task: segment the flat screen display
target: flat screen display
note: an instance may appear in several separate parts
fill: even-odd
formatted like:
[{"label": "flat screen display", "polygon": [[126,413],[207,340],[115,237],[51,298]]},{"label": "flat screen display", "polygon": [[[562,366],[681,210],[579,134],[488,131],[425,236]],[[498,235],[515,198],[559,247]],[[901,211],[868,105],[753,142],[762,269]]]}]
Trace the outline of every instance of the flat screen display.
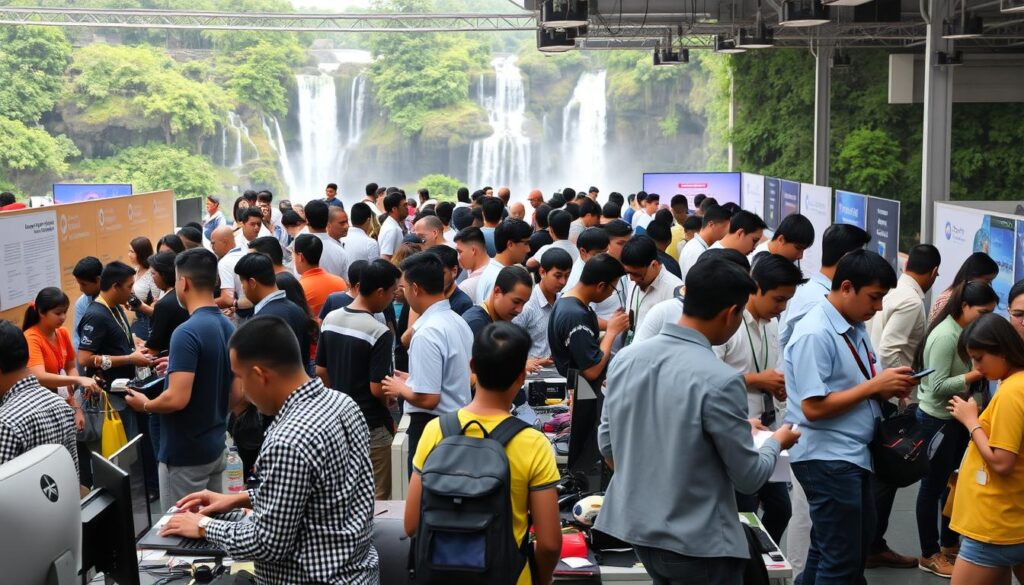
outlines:
[{"label": "flat screen display", "polygon": [[737,172],[680,172],[678,173],[643,173],[643,190],[648,193],[656,193],[660,195],[662,204],[668,204],[674,195],[681,194],[687,197],[690,210],[695,209],[694,198],[699,194],[704,194],[717,200],[720,205],[729,202],[741,205],[741,174]]},{"label": "flat screen display", "polygon": [[102,199],[129,195],[133,195],[132,184],[53,184],[53,196],[54,204],[61,204]]}]

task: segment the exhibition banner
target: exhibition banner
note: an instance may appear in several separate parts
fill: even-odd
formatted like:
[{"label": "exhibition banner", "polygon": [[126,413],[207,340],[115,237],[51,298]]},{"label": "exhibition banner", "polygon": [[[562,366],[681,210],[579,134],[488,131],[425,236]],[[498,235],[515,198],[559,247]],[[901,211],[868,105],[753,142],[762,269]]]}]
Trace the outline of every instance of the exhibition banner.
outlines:
[{"label": "exhibition banner", "polygon": [[806,277],[821,270],[822,247],[821,243],[824,232],[832,224],[832,191],[831,187],[803,183],[801,187],[800,212],[810,221],[814,228],[815,242],[811,247],[805,250],[803,258],[800,262],[800,266]]},{"label": "exhibition banner", "polygon": [[786,180],[780,180],[780,209],[779,222],[786,217],[791,214],[800,212],[800,183]]},{"label": "exhibition banner", "polygon": [[777,229],[781,218],[780,216],[782,203],[781,198],[781,190],[780,179],[771,177],[765,177],[764,194],[764,213],[763,218],[769,230],[773,231]]},{"label": "exhibition banner", "polygon": [[1015,258],[1014,283],[1024,278],[1024,220],[1017,219],[1016,222],[1016,228],[1015,245],[1016,243]]},{"label": "exhibition banner", "polygon": [[695,209],[694,198],[699,194],[704,194],[717,200],[720,205],[730,202],[741,205],[740,187],[741,183],[740,172],[679,172],[677,173],[643,173],[643,190],[648,193],[656,193],[660,195],[662,204],[668,204],[672,197],[677,194],[681,194],[687,197],[690,209]]},{"label": "exhibition banner", "polygon": [[854,225],[866,230],[866,218],[867,196],[855,193],[837,190],[835,199],[836,203],[835,208],[835,223]]},{"label": "exhibition banner", "polygon": [[741,207],[764,218],[764,195],[765,177],[761,175],[748,173],[742,173]]},{"label": "exhibition banner", "polygon": [[0,311],[5,311],[33,301],[40,290],[47,287],[61,287],[61,282],[57,238],[58,227],[56,212],[52,210],[12,215],[0,214],[0,247],[3,251],[0,267],[3,284],[0,288]]},{"label": "exhibition banner", "polygon": [[882,256],[898,271],[898,258],[900,215],[900,201],[885,199],[874,197],[867,197],[867,230],[871,237],[871,241],[868,247]]},{"label": "exhibition banner", "polygon": [[132,195],[132,184],[53,184],[53,198],[54,204],[63,204]]},{"label": "exhibition banner", "polygon": [[1020,222],[1009,216],[991,214],[984,211],[963,206],[941,203],[935,205],[934,222],[935,245],[941,254],[942,264],[933,291],[943,291],[949,287],[957,271],[970,254],[981,251],[987,254],[999,265],[999,272],[992,284],[999,297],[998,311],[1005,314],[1007,295],[1016,277],[1015,272],[1020,261],[1019,254],[1015,254],[1019,239],[1017,235]]}]

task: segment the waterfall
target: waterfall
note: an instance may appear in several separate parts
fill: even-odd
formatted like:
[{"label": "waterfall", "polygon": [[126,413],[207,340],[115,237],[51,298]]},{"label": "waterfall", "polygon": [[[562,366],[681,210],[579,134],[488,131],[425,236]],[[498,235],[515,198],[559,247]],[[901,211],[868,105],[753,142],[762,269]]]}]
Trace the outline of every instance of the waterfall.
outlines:
[{"label": "waterfall", "polygon": [[263,124],[270,146],[278,155],[282,177],[288,189],[289,197],[294,197],[299,191],[300,187],[297,183],[291,164],[285,142],[283,138],[278,120],[275,116],[269,118],[273,125],[272,130],[266,119],[263,119]]},{"label": "waterfall", "polygon": [[232,110],[227,113],[228,119],[228,125],[234,130],[236,138],[235,142],[234,161],[231,168],[239,168],[244,164],[245,160],[244,146],[242,141],[243,137],[252,148],[253,156],[247,160],[251,160],[258,157],[258,149],[250,136],[249,131],[239,115]]},{"label": "waterfall", "polygon": [[493,131],[489,137],[474,141],[471,146],[468,167],[469,186],[474,189],[486,184],[511,187],[514,193],[523,193],[531,187],[531,144],[524,132],[525,112],[525,96],[522,76],[514,55],[492,59],[496,79],[494,96],[485,96],[482,77],[478,86],[478,98],[487,112],[489,122]]},{"label": "waterfall", "polygon": [[366,77],[362,71],[353,79],[352,84],[348,125],[348,136],[347,145],[350,146],[357,144],[363,132],[363,123],[366,95]]},{"label": "waterfall", "polygon": [[586,72],[582,74],[577,83],[572,96],[563,111],[562,152],[567,154],[562,166],[565,171],[568,184],[595,184],[603,188],[607,178],[605,159],[605,147],[607,140],[607,106],[605,88],[607,71],[601,70],[596,72]]},{"label": "waterfall", "polygon": [[311,198],[320,197],[324,186],[331,181],[337,182],[340,177],[339,163],[342,146],[338,129],[338,105],[334,77],[322,73],[321,75],[297,75],[300,139],[301,175],[295,189],[290,189],[290,196],[293,201],[304,202]]},{"label": "waterfall", "polygon": [[221,124],[221,166],[223,167],[227,165],[227,136],[226,125]]}]

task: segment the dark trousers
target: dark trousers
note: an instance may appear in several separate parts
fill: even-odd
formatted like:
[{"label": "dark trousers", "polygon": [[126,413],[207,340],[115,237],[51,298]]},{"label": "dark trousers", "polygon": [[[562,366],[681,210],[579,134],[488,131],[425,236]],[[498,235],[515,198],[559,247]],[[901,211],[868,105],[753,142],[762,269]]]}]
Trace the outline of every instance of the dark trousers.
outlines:
[{"label": "dark trousers", "polygon": [[428,413],[414,412],[409,414],[410,418],[410,423],[406,432],[408,439],[408,472],[411,478],[413,468],[413,458],[424,429],[427,424],[438,416]]},{"label": "dark trousers", "polygon": [[746,560],[726,557],[692,557],[661,549],[639,546],[634,546],[634,550],[655,585],[742,585]]},{"label": "dark trousers", "polygon": [[950,519],[940,515],[948,496],[947,483],[952,473],[959,465],[970,439],[966,428],[955,420],[938,419],[918,410],[917,415],[918,420],[929,433],[929,439],[939,443],[929,446],[930,461],[928,474],[922,479],[916,503],[916,517],[922,556],[929,557],[939,552],[941,547],[952,547],[958,543],[959,535],[949,528]]},{"label": "dark trousers", "polygon": [[787,483],[777,482],[767,482],[757,493],[748,495],[736,492],[736,499],[739,512],[746,512],[757,513],[759,508],[764,509],[761,518],[762,525],[776,543],[780,542],[792,514],[792,510]]},{"label": "dark trousers", "polygon": [[150,423],[151,419],[159,419],[156,415],[150,415],[143,412],[131,411],[135,418],[135,424],[139,433],[144,435],[141,441],[141,449],[146,480],[151,493],[156,494],[159,490],[156,452],[158,448],[159,424],[157,420],[155,435],[152,431]]},{"label": "dark trousers", "polygon": [[888,527],[889,519],[898,488],[896,486],[880,481],[875,477],[874,486],[874,495],[877,518],[875,533],[869,549],[869,554],[880,554],[890,549],[884,537]]},{"label": "dark trousers", "polygon": [[811,536],[805,569],[801,577],[801,585],[852,585],[865,583],[863,574],[869,547],[875,533],[876,516],[872,474],[865,469],[844,461],[816,461],[793,462],[792,469],[807,496],[812,524]]}]

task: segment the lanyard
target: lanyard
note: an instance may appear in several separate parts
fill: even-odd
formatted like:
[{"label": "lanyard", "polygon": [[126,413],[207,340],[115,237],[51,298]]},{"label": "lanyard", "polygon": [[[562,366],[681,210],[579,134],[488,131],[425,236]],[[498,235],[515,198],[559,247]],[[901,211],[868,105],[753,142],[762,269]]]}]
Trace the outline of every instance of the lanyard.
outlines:
[{"label": "lanyard", "polygon": [[766,327],[762,325],[761,332],[761,338],[763,346],[763,356],[764,366],[762,367],[758,362],[756,352],[750,331],[745,319],[744,320],[744,327],[746,331],[751,352],[751,356],[753,360],[756,372],[759,373],[768,367],[768,345],[766,337]]},{"label": "lanyard", "polygon": [[[848,336],[844,333],[842,335],[855,359],[858,366],[865,378],[868,380],[872,379],[876,375],[874,364],[873,362],[869,362],[870,368],[870,376],[868,369],[864,364],[859,353],[855,348]],[[864,343],[865,349],[870,361],[870,351],[867,350],[866,343]]]},{"label": "lanyard", "polygon": [[100,295],[97,299],[98,302],[107,308],[113,318],[127,338],[130,346],[134,348],[134,343],[131,336],[130,329],[126,320],[119,317],[120,311],[119,306],[117,312],[114,311]]}]

